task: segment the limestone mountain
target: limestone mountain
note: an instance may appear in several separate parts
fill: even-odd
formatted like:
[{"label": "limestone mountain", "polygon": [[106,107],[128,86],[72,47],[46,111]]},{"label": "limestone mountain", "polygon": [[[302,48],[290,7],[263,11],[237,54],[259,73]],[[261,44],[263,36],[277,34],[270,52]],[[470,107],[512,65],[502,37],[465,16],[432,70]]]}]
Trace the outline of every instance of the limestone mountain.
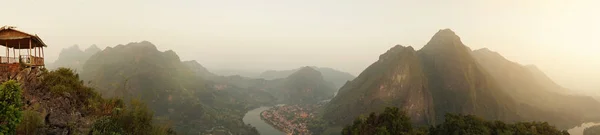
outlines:
[{"label": "limestone mountain", "polygon": [[380,56],[378,60],[362,72],[357,78],[343,86],[336,97],[325,107],[324,117],[336,125],[342,125],[350,123],[355,117],[373,111],[381,111],[386,107],[392,106],[401,108],[407,111],[413,122],[423,124],[434,124],[443,121],[445,113],[453,113],[474,114],[484,118],[510,121],[518,118],[515,108],[515,104],[511,98],[500,90],[500,88],[470,54],[470,49],[463,44],[451,29],[439,30],[421,50],[416,51],[411,47],[396,46]]},{"label": "limestone mountain", "polygon": [[73,45],[73,46],[66,48],[62,49],[57,60],[52,63],[47,64],[47,68],[51,69],[55,69],[59,67],[64,67],[73,69],[77,71],[77,72],[81,72],[83,66],[86,61],[94,54],[101,51],[102,50],[95,45],[92,45],[86,49],[85,50],[81,50],[78,45]]},{"label": "limestone mountain", "polygon": [[173,122],[174,127],[178,133],[187,134],[194,134],[208,132],[212,132],[211,128],[221,127],[233,134],[257,134],[256,130],[244,124],[241,119],[246,111],[261,104],[249,95],[250,90],[246,90],[227,84],[211,81],[199,76],[197,71],[203,70],[196,65],[196,69],[189,68],[190,62],[182,62],[176,53],[170,50],[161,52],[151,42],[143,41],[144,42],[131,43],[107,48],[91,57],[86,63],[82,75],[83,79],[90,82],[91,86],[97,87],[102,94],[109,97],[138,98],[147,103],[154,112],[158,119]]},{"label": "limestone mountain", "polygon": [[275,91],[272,91],[273,95],[279,98],[279,99],[283,99],[284,103],[289,103],[293,104],[300,103],[314,103],[331,98],[335,91],[332,84],[325,81],[321,73],[313,68],[309,67],[302,67],[297,71],[293,73],[289,76],[283,80],[282,84],[279,90]]},{"label": "limestone mountain", "polygon": [[435,115],[431,94],[428,90],[428,83],[418,56],[416,51],[411,47],[406,47],[398,45],[381,55],[377,61],[368,67],[355,79],[340,88],[338,95],[332,99],[326,107],[326,111],[324,118],[342,125],[353,121],[356,116],[374,111],[378,112],[389,106],[395,106],[403,109],[407,109],[408,115],[412,118],[413,122],[424,123],[433,122]]},{"label": "limestone mountain", "polygon": [[506,120],[509,121],[516,119],[516,104],[507,94],[502,91],[499,85],[475,59],[470,54],[471,50],[463,44],[459,37],[452,31],[448,29],[444,29],[437,32],[425,46],[418,52],[427,77],[434,102],[436,114],[436,120],[442,120],[445,113],[454,113],[473,114],[488,119]]},{"label": "limestone mountain", "polygon": [[[355,78],[355,76],[349,73],[340,71],[335,69],[324,67],[319,67],[311,66],[311,68],[313,68],[322,73],[324,80],[334,83],[335,89],[339,89],[342,86],[348,81],[350,81]],[[264,79],[271,80],[282,78],[286,78],[287,77],[293,73],[301,69],[302,68],[296,68],[298,69],[284,70],[279,70],[281,71],[273,70],[269,70],[262,73],[261,73],[259,77]]]}]

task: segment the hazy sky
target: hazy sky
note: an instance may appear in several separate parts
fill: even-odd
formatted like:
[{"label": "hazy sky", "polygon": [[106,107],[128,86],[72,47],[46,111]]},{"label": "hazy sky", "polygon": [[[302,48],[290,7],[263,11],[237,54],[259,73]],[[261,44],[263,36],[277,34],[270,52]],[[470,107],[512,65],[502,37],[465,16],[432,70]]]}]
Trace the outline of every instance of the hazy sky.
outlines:
[{"label": "hazy sky", "polygon": [[410,45],[418,49],[424,45],[438,29],[451,28],[462,38],[464,43],[474,49],[486,47],[499,52],[509,59],[524,64],[535,64],[561,84],[570,88],[600,91],[600,3],[595,0],[336,0],[191,0],[187,1],[165,0],[104,0],[100,1],[80,0],[0,0],[0,25],[13,25],[24,31],[37,34],[50,46],[44,50],[48,61],[54,61],[61,49],[76,44],[86,47],[95,43],[101,48],[145,40],[155,43],[161,51],[171,49],[178,53],[183,60],[196,60],[210,69],[222,68],[259,70],[270,69],[288,69],[308,65],[330,67],[357,74],[373,62],[383,53],[395,44]]}]

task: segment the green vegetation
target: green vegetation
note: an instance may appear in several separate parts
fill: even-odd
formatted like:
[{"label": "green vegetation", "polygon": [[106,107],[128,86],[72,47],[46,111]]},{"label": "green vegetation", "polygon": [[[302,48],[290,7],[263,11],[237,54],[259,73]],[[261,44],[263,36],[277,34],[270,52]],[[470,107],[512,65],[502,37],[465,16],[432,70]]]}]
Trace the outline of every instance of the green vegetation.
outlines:
[{"label": "green vegetation", "polygon": [[410,119],[405,113],[394,107],[387,107],[383,113],[379,114],[372,113],[366,118],[357,118],[352,125],[346,126],[342,131],[342,135],[409,135],[417,134],[426,135],[463,135],[470,134],[493,135],[545,135],[568,135],[569,133],[565,130],[559,130],[555,127],[550,125],[546,122],[520,122],[512,124],[508,124],[501,121],[488,121],[473,115],[464,115],[446,114],[444,122],[438,125],[427,128],[414,128],[411,124]]},{"label": "green vegetation", "polygon": [[113,108],[118,108],[123,104],[122,100],[114,98],[105,99],[101,97],[99,93],[94,90],[93,88],[85,86],[77,73],[71,69],[62,67],[52,71],[42,70],[42,86],[46,88],[55,96],[66,96],[73,97],[73,101],[79,106],[83,107],[86,113],[90,113],[92,115],[102,116],[110,114]]},{"label": "green vegetation", "polygon": [[21,91],[20,84],[14,80],[10,80],[3,83],[0,87],[0,135],[8,135],[15,134],[17,125],[21,122],[23,113],[21,109],[22,105],[21,98]]},{"label": "green vegetation", "polygon": [[600,125],[596,125],[596,126],[589,127],[585,129],[584,128],[583,135],[599,135],[600,133]]},{"label": "green vegetation", "polygon": [[94,124],[90,132],[94,135],[102,135],[106,134],[115,135],[127,135],[131,134],[134,135],[161,135],[176,134],[172,129],[153,125],[152,121],[153,117],[153,113],[149,110],[145,104],[138,100],[132,100],[131,104],[126,108],[115,108],[114,113],[110,116],[101,119],[97,121]]},{"label": "green vegetation", "polygon": [[93,90],[95,89],[88,87],[84,86],[82,80],[80,80],[79,75],[71,69],[62,67],[55,70],[42,73],[43,77],[43,85],[50,88],[49,89],[51,93],[59,95],[64,94],[68,94],[71,96],[75,96],[79,101],[84,102],[88,102],[85,100],[92,98],[99,98],[99,94]]},{"label": "green vegetation", "polygon": [[40,113],[35,111],[29,110],[25,110],[23,114],[23,119],[21,123],[17,126],[17,133],[22,134],[29,135],[33,135],[37,134],[37,132],[38,128],[42,127],[44,123],[43,124],[44,121]]},{"label": "green vegetation", "polygon": [[312,118],[311,120],[310,118],[307,124],[307,127],[309,131],[310,131],[314,134],[319,134],[324,133],[327,127],[327,122],[325,120],[318,118]]},{"label": "green vegetation", "polygon": [[351,126],[346,126],[342,131],[342,135],[399,135],[416,134],[410,122],[410,118],[407,116],[405,112],[401,111],[397,108],[385,108],[384,112],[378,115],[372,112],[366,119],[360,117],[355,120]]},{"label": "green vegetation", "polygon": [[[84,86],[83,82],[79,80],[79,76],[72,70],[67,68],[60,68],[53,71],[49,71],[42,69],[38,71],[28,70],[21,71],[17,78],[24,82],[18,83],[14,80],[5,81],[0,87],[0,135],[25,134],[54,134],[58,133],[81,134],[87,134],[90,124],[94,123],[91,134],[110,134],[135,135],[140,134],[157,135],[176,134],[168,124],[156,124],[153,120],[153,112],[149,110],[145,104],[139,101],[133,101],[125,108],[122,100],[113,98],[109,99],[102,98],[93,88]],[[24,98],[20,96],[25,93]]]},{"label": "green vegetation", "polygon": [[516,134],[539,135],[568,135],[569,133],[565,130],[560,130],[546,122],[520,122],[512,124],[508,124],[501,121],[487,121],[483,119],[473,115],[462,115],[446,114],[445,118],[445,122],[441,124],[431,128],[429,132],[433,135],[460,134],[480,134],[501,135]]}]

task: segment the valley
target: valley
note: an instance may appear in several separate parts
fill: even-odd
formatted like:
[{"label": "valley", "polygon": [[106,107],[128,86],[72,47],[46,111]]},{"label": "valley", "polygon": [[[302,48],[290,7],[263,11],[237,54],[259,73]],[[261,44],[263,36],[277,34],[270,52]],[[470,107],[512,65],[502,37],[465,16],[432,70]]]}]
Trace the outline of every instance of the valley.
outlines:
[{"label": "valley", "polygon": [[[155,44],[148,41],[134,42],[101,49],[94,45],[82,51],[77,45],[62,50],[58,60],[46,67],[20,66],[18,72],[2,73],[2,82],[9,82],[0,89],[16,87],[12,79],[24,85],[18,87],[23,90],[24,99],[22,108],[28,112],[26,122],[42,134],[54,134],[86,133],[93,134],[176,134],[229,135],[290,134],[298,135],[339,134],[420,134],[439,135],[448,133],[469,134],[519,134],[523,133],[542,134],[578,134],[600,120],[600,102],[592,97],[566,94],[569,90],[557,84],[534,65],[523,65],[510,61],[498,53],[486,48],[473,50],[466,46],[455,32],[449,29],[441,29],[433,35],[423,48],[417,50],[411,46],[396,45],[379,55],[378,59],[356,77],[348,73],[325,67],[305,66],[288,70],[268,70],[256,76],[250,77],[238,75],[221,75],[211,72],[196,60],[184,60],[173,50],[160,51]],[[27,130],[18,132],[32,132]]]}]

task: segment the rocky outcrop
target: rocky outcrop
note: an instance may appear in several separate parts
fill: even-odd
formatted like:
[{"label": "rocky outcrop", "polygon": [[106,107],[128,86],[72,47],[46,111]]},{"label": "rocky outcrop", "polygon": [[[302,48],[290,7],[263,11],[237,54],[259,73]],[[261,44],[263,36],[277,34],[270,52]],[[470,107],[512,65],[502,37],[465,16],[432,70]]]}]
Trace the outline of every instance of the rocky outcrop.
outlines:
[{"label": "rocky outcrop", "polygon": [[93,122],[94,118],[90,117],[84,115],[83,106],[68,93],[60,94],[61,95],[52,94],[47,87],[42,85],[42,74],[43,72],[37,69],[25,69],[16,73],[0,73],[0,82],[4,82],[8,80],[17,80],[21,85],[24,105],[23,109],[38,112],[43,119],[44,125],[38,129],[38,134],[53,134],[57,135],[80,134],[87,133]]},{"label": "rocky outcrop", "polygon": [[355,79],[349,82],[341,88],[338,94],[326,107],[326,112],[324,118],[341,125],[346,124],[354,120],[356,116],[373,112],[383,111],[386,107],[393,106],[401,108],[407,111],[413,122],[425,124],[433,122],[434,115],[433,102],[431,94],[428,90],[428,83],[420,63],[419,58],[415,50],[411,47],[397,45],[381,55],[378,60],[366,69]]}]

